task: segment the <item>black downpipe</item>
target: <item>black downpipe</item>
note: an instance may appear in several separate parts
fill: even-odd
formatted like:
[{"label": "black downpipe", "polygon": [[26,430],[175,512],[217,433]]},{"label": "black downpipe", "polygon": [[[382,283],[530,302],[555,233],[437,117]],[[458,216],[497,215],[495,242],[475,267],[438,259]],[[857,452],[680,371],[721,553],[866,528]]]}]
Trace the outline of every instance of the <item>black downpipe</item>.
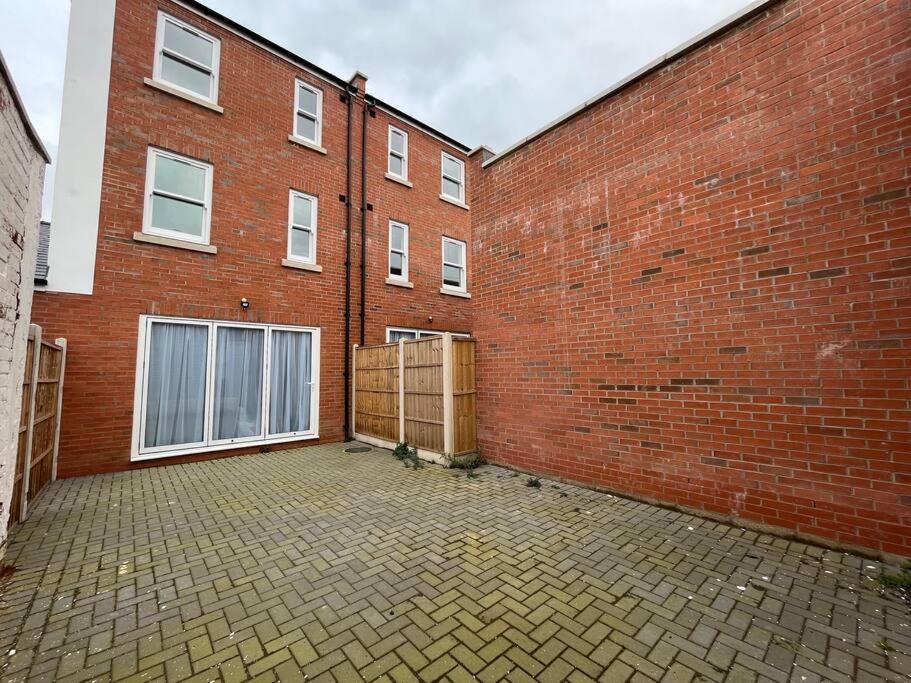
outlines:
[{"label": "black downpipe", "polygon": [[344,440],[350,440],[351,434],[350,413],[351,389],[350,384],[351,348],[351,256],[352,202],[351,197],[352,183],[351,172],[353,97],[350,84],[346,92],[347,104],[347,143],[346,166],[346,193],[345,200],[347,207],[346,245],[345,276],[345,300],[344,371]]},{"label": "black downpipe", "polygon": [[365,345],[366,293],[366,225],[368,204],[367,199],[367,140],[368,112],[370,106],[365,95],[363,111],[362,134],[361,179],[361,218],[360,291],[360,344]]}]

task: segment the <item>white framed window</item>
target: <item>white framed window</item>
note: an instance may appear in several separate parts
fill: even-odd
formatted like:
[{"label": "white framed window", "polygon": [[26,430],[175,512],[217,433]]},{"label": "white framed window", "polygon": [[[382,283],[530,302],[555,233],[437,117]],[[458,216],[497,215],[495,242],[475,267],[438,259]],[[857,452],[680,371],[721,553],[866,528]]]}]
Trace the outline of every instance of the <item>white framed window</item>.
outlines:
[{"label": "white framed window", "polygon": [[441,194],[445,197],[464,204],[464,162],[445,152],[442,152],[441,163]]},{"label": "white framed window", "polygon": [[289,199],[288,240],[288,259],[305,263],[316,264],[317,213],[318,201],[316,197],[292,190]]},{"label": "white framed window", "polygon": [[212,197],[212,165],[166,151],[149,147],[147,158],[146,185],[143,219],[143,233],[208,245],[209,239]]},{"label": "white framed window", "polygon": [[388,135],[388,173],[403,180],[408,180],[408,133],[390,125]]},{"label": "white framed window", "polygon": [[409,228],[407,224],[401,223],[394,221],[390,221],[389,226],[389,246],[388,277],[392,279],[400,280],[407,282],[409,277],[408,268]]},{"label": "white framed window", "polygon": [[467,289],[466,266],[466,242],[443,236],[442,241],[442,288],[465,293]]},{"label": "white framed window", "polygon": [[305,140],[319,146],[321,142],[322,124],[322,102],[323,94],[321,90],[300,80],[295,80],[295,109],[293,127],[293,136]]},{"label": "white framed window", "polygon": [[[431,330],[412,328],[408,328],[386,327],[386,339],[387,343],[396,342],[400,339],[410,340],[442,335],[445,332]],[[454,332],[450,334],[455,338],[470,338],[470,334]]]},{"label": "white framed window", "polygon": [[318,437],[319,371],[320,329],[312,328],[148,316],[142,315],[140,322],[132,459],[139,460],[227,448],[250,443],[270,443]]},{"label": "white framed window", "polygon": [[156,38],[155,56],[153,68],[153,79],[213,104],[217,104],[220,51],[220,40],[184,22],[159,10]]}]

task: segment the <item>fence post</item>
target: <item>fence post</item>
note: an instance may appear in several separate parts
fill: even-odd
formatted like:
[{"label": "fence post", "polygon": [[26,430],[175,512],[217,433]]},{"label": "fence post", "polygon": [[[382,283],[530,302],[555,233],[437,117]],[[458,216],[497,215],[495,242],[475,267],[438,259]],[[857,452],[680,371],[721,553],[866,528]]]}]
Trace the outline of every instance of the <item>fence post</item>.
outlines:
[{"label": "fence post", "polygon": [[55,419],[56,423],[54,439],[52,467],[52,476],[51,481],[57,480],[57,471],[59,444],[62,416],[62,404],[67,352],[67,340],[64,338],[58,338],[54,341],[61,349],[61,358],[58,372],[57,395],[57,401]]},{"label": "fence post", "polygon": [[29,330],[29,337],[33,338],[32,371],[29,389],[29,408],[24,466],[21,484],[20,515],[20,522],[25,520],[29,495],[30,476],[36,399],[38,380],[42,351],[41,347],[42,327],[30,323]]},{"label": "fence post", "polygon": [[443,335],[442,349],[443,353],[442,363],[443,407],[443,416],[444,454],[454,455],[453,424],[453,392],[452,369],[452,334],[446,331]]},{"label": "fence post", "polygon": [[345,438],[355,438],[357,433],[356,420],[356,365],[358,345],[354,344],[352,349],[351,372],[351,419],[350,434],[345,435]]},{"label": "fence post", "polygon": [[397,345],[398,351],[399,379],[399,442],[405,442],[405,383],[404,344],[404,338],[400,338]]}]

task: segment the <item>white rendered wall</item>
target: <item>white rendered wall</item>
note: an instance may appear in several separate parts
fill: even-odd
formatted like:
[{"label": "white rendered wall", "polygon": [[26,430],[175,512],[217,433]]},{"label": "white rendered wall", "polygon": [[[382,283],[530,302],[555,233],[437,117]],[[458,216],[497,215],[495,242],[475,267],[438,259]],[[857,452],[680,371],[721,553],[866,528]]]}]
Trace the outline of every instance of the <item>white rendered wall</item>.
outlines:
[{"label": "white rendered wall", "polygon": [[62,114],[52,212],[52,234],[49,252],[48,291],[92,294],[98,232],[115,6],[115,0],[71,0]]}]

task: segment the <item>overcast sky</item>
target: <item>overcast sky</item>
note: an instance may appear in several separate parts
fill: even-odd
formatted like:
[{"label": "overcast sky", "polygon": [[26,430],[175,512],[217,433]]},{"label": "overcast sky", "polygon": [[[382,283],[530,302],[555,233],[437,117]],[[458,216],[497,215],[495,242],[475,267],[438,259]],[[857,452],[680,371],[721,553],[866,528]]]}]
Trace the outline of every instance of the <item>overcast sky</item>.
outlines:
[{"label": "overcast sky", "polygon": [[[368,91],[472,147],[483,143],[500,150],[747,4],[747,0],[373,0],[269,0],[208,0],[207,5],[345,79],[358,69],[368,75]],[[33,121],[54,159],[57,150],[69,0],[4,0],[0,5],[0,44]],[[53,166],[46,181],[44,217],[50,217]]]}]

